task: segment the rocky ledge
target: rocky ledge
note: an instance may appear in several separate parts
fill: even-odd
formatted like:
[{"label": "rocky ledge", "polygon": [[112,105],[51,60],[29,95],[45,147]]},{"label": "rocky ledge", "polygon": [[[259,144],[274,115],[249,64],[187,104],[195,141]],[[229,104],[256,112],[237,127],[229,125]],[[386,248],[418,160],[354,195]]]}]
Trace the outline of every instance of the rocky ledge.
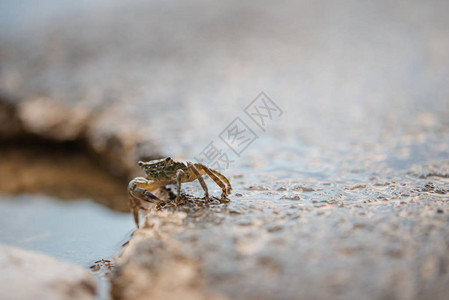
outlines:
[{"label": "rocky ledge", "polygon": [[[236,197],[226,206],[220,205],[204,209],[149,212],[144,226],[134,232],[132,240],[124,249],[112,280],[112,294],[115,299],[228,299],[361,299],[446,299],[449,282],[449,243],[447,225],[449,221],[448,188],[441,182],[435,186],[423,178],[420,187],[396,182],[399,178],[381,183],[376,180],[350,184],[341,191],[339,186],[311,183],[304,187],[290,181],[277,181],[268,189],[252,189],[248,184],[240,190],[246,196]],[[434,182],[449,171],[447,164],[431,175]],[[290,190],[288,198],[282,186]]]}]

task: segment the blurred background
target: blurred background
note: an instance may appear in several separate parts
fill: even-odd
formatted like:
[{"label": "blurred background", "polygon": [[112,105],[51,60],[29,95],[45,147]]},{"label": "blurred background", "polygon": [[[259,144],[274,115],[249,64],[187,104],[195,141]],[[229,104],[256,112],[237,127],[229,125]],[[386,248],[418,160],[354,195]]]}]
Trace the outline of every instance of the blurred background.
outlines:
[{"label": "blurred background", "polygon": [[[43,193],[59,198],[89,198],[118,211],[127,211],[126,184],[133,176],[142,175],[135,164],[139,160],[171,156],[177,159],[192,160],[213,140],[235,161],[223,172],[228,176],[254,174],[253,183],[258,184],[263,177],[283,181],[284,188],[293,182],[337,183],[336,189],[372,178],[382,182],[393,176],[405,185],[423,184],[405,175],[432,166],[447,166],[449,158],[449,3],[443,0],[347,1],[177,1],[57,1],[1,0],[0,8],[0,192],[7,194]],[[240,117],[259,137],[240,155],[236,155],[220,141],[219,135],[236,117]],[[263,91],[284,112],[262,130],[249,119],[244,110]]]},{"label": "blurred background", "polygon": [[[132,5],[118,1],[43,1],[39,2],[3,0],[0,5],[0,105],[2,147],[15,149],[1,156],[23,161],[11,142],[27,143],[23,150],[48,153],[48,142],[66,143],[56,151],[80,148],[71,160],[78,161],[82,152],[100,163],[108,173],[125,181],[137,174],[136,161],[167,156],[192,160],[237,117],[245,116],[244,109],[261,92],[265,92],[285,113],[262,131],[252,123],[258,138],[241,156],[229,155],[234,162],[229,168],[266,166],[269,159],[271,169],[292,169],[299,172],[324,172],[324,176],[337,175],[351,169],[361,169],[367,172],[383,172],[390,169],[408,169],[416,163],[447,157],[449,97],[449,26],[446,14],[449,4],[445,1],[300,1],[296,2],[198,1],[135,1]],[[34,186],[49,185],[43,181],[63,180],[60,190],[67,190],[68,173],[44,180],[44,172],[38,171],[43,179]],[[21,165],[2,171],[2,185],[7,186],[9,172],[26,169]],[[26,190],[29,183],[19,186],[20,176],[16,174],[13,185],[2,190]],[[76,163],[78,170],[67,171],[75,177],[88,173]],[[45,151],[33,151],[29,147],[43,142]],[[102,174],[100,182],[114,191],[108,197],[116,192]],[[80,183],[91,195],[96,193],[88,183]],[[68,165],[74,165],[69,159],[60,158]]]},{"label": "blurred background", "polygon": [[224,3],[205,1],[136,1],[131,5],[116,1],[71,1],[59,2],[47,0],[36,5],[33,1],[1,1],[1,53],[0,88],[2,103],[2,136],[10,137],[22,132],[55,141],[85,141],[89,148],[104,158],[111,170],[117,174],[130,173],[139,157],[171,155],[190,159],[223,130],[261,91],[265,92],[286,112],[252,148],[265,148],[263,142],[270,138],[294,143],[301,156],[307,155],[314,146],[319,151],[329,151],[329,159],[353,147],[378,157],[395,148],[390,158],[400,155],[418,159],[415,149],[421,135],[430,131],[430,139],[437,132],[447,131],[449,59],[449,40],[446,1],[382,1],[374,3],[362,1],[341,1],[257,2],[228,1]]}]

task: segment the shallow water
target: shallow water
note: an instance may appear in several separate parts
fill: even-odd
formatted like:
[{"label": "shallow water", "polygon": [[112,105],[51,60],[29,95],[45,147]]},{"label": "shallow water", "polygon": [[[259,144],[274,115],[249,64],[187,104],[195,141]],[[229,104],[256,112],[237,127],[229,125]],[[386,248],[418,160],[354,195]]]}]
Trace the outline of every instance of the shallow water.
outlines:
[{"label": "shallow water", "polygon": [[[130,214],[118,213],[87,199],[83,199],[67,202],[62,202],[48,196],[36,195],[22,195],[16,196],[0,195],[0,243],[11,245],[34,251],[45,253],[61,260],[72,262],[87,268],[94,264],[94,262],[103,259],[110,259],[119,254],[122,244],[128,240],[135,226]],[[93,274],[97,281],[99,298],[106,299],[109,286],[109,282],[100,275]]]}]

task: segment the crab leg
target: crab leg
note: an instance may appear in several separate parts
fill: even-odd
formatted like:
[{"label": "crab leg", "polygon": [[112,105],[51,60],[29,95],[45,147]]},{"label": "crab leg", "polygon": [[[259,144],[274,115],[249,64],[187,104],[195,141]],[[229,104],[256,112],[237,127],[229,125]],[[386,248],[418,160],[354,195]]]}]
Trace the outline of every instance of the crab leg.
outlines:
[{"label": "crab leg", "polygon": [[210,201],[209,197],[208,190],[207,186],[201,174],[197,168],[191,162],[187,162],[188,168],[195,174],[203,189],[205,193],[205,197],[208,202]]},{"label": "crab leg", "polygon": [[140,201],[130,194],[128,198],[128,203],[131,211],[133,215],[133,217],[137,227],[139,227],[139,214],[138,214],[140,207],[141,209],[140,202]]},{"label": "crab leg", "polygon": [[176,173],[177,181],[177,192],[176,203],[179,204],[179,200],[181,189],[182,177],[185,173],[182,169],[178,169]]},{"label": "crab leg", "polygon": [[196,162],[195,167],[202,170],[218,185],[219,185],[222,190],[222,194],[221,197],[223,198],[226,196],[227,192],[226,186],[225,185],[210,169],[203,165]]},{"label": "crab leg", "polygon": [[226,183],[227,187],[226,194],[230,194],[231,193],[231,189],[232,189],[231,185],[228,179],[223,175],[217,171],[213,169],[209,169],[209,170],[222,180],[222,181]]}]

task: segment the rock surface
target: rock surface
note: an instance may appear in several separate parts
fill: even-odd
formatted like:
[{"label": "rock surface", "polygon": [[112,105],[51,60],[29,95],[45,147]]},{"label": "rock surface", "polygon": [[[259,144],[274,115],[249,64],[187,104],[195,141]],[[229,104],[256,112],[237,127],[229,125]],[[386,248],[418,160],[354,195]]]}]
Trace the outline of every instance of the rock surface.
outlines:
[{"label": "rock surface", "polygon": [[[82,139],[114,174],[141,175],[136,166],[136,160],[167,155],[193,160],[212,140],[235,161],[224,173],[230,177],[234,188],[230,204],[203,210],[151,212],[146,226],[138,230],[120,258],[112,284],[115,299],[185,298],[252,299],[446,299],[449,291],[449,197],[448,190],[449,158],[449,36],[448,1],[377,1],[373,3],[354,1],[336,1],[258,2],[257,6],[239,1],[216,2],[198,0],[140,3],[136,5],[94,2],[87,9],[81,4],[59,9],[51,19],[43,13],[5,18],[0,37],[0,92],[3,103],[0,119],[9,125],[0,130],[1,136],[17,136],[25,133],[61,141]],[[261,91],[265,91],[284,113],[262,130],[243,111]],[[219,135],[238,116],[258,137],[239,157],[220,140]],[[186,184],[184,192],[202,197],[196,184]]]},{"label": "rock surface", "polygon": [[86,270],[76,265],[58,261],[51,257],[41,254],[32,252],[9,246],[0,245],[0,266],[2,271],[0,274],[0,287],[2,299],[72,299],[95,299],[95,283],[93,279]]},{"label": "rock surface", "polygon": [[[125,248],[113,281],[113,295],[115,299],[175,299],[181,297],[193,299],[360,299],[446,299],[449,285],[449,238],[448,229],[449,215],[447,175],[449,166],[447,162],[438,172],[400,173],[381,183],[375,178],[354,182],[347,178],[343,184],[315,182],[310,179],[261,180],[266,188],[255,189],[244,183],[236,191],[244,196],[234,197],[229,206],[194,211],[154,212],[149,215],[146,226],[136,231],[129,245]],[[418,178],[422,185],[405,184],[404,180],[408,176]]]}]

